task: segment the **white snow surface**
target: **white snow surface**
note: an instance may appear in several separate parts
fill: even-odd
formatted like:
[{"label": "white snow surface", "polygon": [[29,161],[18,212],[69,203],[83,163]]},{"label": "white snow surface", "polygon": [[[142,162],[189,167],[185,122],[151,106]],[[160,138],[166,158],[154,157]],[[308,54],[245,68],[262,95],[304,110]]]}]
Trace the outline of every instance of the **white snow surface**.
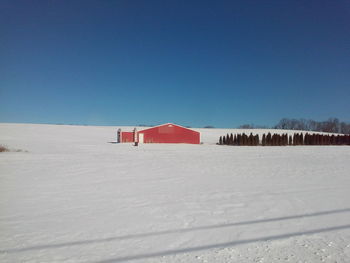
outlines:
[{"label": "white snow surface", "polygon": [[[0,124],[0,143],[15,151],[0,153],[0,262],[304,262],[350,262],[350,146],[314,146],[254,147],[221,146],[215,145],[219,136],[238,131],[226,129],[199,129],[203,145],[171,144],[145,144],[135,147],[128,143],[114,144],[117,127],[77,126],[25,124]],[[124,131],[134,127],[122,127]]]}]

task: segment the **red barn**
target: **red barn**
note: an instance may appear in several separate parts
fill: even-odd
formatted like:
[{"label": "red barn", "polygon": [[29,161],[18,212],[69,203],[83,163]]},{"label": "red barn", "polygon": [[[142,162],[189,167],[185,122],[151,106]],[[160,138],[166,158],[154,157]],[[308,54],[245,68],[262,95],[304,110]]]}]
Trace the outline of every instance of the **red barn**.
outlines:
[{"label": "red barn", "polygon": [[118,131],[118,138],[119,136],[118,142],[125,142],[130,141],[131,137],[133,140],[133,142],[137,141],[140,143],[177,143],[200,144],[200,133],[184,127],[170,123],[165,124],[146,129],[140,131],[128,132],[124,132]]}]

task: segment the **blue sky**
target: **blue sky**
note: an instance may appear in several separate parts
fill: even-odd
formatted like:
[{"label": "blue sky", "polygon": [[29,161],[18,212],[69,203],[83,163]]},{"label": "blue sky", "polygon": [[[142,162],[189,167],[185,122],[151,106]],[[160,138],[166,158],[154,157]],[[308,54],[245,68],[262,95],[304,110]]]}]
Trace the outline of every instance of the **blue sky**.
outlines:
[{"label": "blue sky", "polygon": [[121,1],[104,0],[98,1],[32,1],[0,0],[0,122],[56,123],[100,125],[122,125],[155,124],[170,122],[196,127],[211,125],[218,127],[235,127],[246,122],[261,125],[273,125],[283,117],[322,120],[333,117],[350,122],[350,1],[183,1]]}]

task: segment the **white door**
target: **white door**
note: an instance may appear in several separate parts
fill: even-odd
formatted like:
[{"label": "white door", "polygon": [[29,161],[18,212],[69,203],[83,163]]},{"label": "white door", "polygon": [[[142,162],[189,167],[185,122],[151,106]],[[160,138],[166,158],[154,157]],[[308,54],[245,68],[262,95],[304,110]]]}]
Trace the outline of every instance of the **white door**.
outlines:
[{"label": "white door", "polygon": [[144,134],[143,133],[139,133],[139,143],[144,143]]}]

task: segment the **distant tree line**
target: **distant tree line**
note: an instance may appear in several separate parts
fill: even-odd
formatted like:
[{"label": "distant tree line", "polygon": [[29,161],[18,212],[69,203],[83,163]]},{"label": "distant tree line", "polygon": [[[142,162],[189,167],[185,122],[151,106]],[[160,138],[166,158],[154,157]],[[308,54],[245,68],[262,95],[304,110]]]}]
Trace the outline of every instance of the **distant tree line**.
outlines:
[{"label": "distant tree line", "polygon": [[152,124],[139,124],[135,126],[142,127],[154,127],[158,125]]},{"label": "distant tree line", "polygon": [[330,118],[328,119],[329,120],[317,122],[319,121],[301,119],[297,120],[298,119],[292,119],[284,118],[279,121],[279,123],[273,128],[280,129],[299,130],[324,132],[335,133],[350,134],[350,123],[341,122],[336,118]]},{"label": "distant tree line", "polygon": [[350,135],[343,135],[311,134],[307,133],[304,135],[301,133],[294,133],[293,136],[287,134],[272,134],[270,133],[262,135],[261,142],[259,136],[260,135],[253,135],[251,132],[249,136],[244,133],[232,135],[232,133],[225,136],[220,136],[218,144],[221,145],[246,146],[271,146],[304,145],[350,145]]},{"label": "distant tree line", "polygon": [[242,129],[269,129],[270,127],[262,125],[248,124],[245,124],[241,125],[237,128]]},{"label": "distant tree line", "polygon": [[[334,118],[330,118],[325,121],[316,121],[309,119],[310,120],[302,119],[295,119],[283,118],[275,125],[270,128],[277,129],[296,130],[313,131],[324,132],[335,133],[350,134],[350,123],[342,122],[338,120],[340,119]],[[252,124],[246,124],[239,126],[239,128],[246,129],[268,128],[270,127],[264,126],[259,126]]]}]

